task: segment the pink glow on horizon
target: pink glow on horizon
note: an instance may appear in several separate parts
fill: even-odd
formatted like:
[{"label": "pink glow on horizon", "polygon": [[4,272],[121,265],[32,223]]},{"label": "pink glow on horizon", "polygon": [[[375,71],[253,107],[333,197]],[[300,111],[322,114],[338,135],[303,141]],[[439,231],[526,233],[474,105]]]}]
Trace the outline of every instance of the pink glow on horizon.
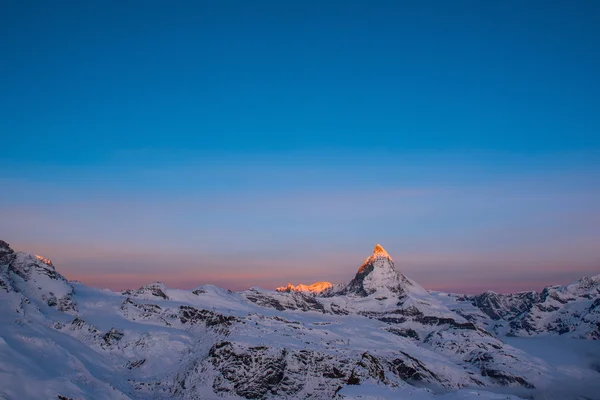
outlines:
[{"label": "pink glow on horizon", "polygon": [[[236,291],[243,290],[256,286],[271,290],[288,283],[286,279],[268,274],[254,274],[250,273],[242,274],[206,275],[198,274],[174,273],[167,274],[161,273],[142,274],[131,273],[113,273],[109,274],[67,274],[67,279],[79,281],[87,285],[100,288],[106,288],[117,291],[128,289],[135,289],[152,282],[159,281],[171,288],[184,289],[192,289],[196,287],[209,284]],[[569,284],[584,276],[594,275],[595,274],[582,272],[571,278],[562,277],[558,279],[533,277],[529,280],[524,281],[512,280],[471,280],[437,282],[426,280],[416,280],[429,290],[453,293],[478,294],[489,290],[501,293],[512,293],[524,291],[539,291],[548,286]],[[332,283],[348,282],[354,275],[350,274],[347,279]],[[308,279],[305,284],[310,284],[315,281]]]},{"label": "pink glow on horizon", "polygon": [[[249,276],[222,278],[213,278],[209,279],[197,277],[154,275],[146,275],[142,277],[136,274],[114,274],[103,276],[88,276],[68,275],[67,279],[79,281],[92,287],[107,288],[116,291],[131,289],[136,289],[146,284],[159,281],[171,288],[188,290],[200,286],[209,284],[236,291],[244,290],[255,286],[270,290],[274,290],[277,286],[284,286],[288,283],[283,279]],[[500,293],[512,293],[524,291],[540,291],[546,286],[571,284],[574,280],[551,281],[546,279],[534,282],[478,283],[472,283],[448,282],[444,284],[423,285],[426,289],[451,293],[478,294],[489,290]],[[307,280],[307,284],[313,283]]]},{"label": "pink glow on horizon", "polygon": [[[243,290],[253,286],[271,289],[285,285],[290,282],[306,284],[322,281],[336,283],[349,282],[354,276],[366,254],[362,251],[342,252],[295,252],[282,249],[278,252],[217,254],[212,253],[152,252],[142,249],[112,248],[108,246],[87,247],[58,245],[30,245],[16,243],[12,248],[42,255],[51,259],[59,272],[69,279],[78,280],[91,286],[115,290],[136,289],[143,285],[159,280],[172,288],[190,289],[206,284],[211,284],[231,290]],[[541,256],[534,252],[514,252],[510,254],[489,253],[469,254],[457,252],[407,253],[390,251],[395,260],[396,268],[429,290],[460,293],[479,293],[489,290],[500,292],[510,292],[540,290],[545,286],[570,283],[584,276],[591,276],[600,273],[600,269],[592,256],[586,263],[571,264],[557,257],[549,247]],[[575,246],[571,251],[580,250]],[[580,255],[588,253],[579,251]]]}]

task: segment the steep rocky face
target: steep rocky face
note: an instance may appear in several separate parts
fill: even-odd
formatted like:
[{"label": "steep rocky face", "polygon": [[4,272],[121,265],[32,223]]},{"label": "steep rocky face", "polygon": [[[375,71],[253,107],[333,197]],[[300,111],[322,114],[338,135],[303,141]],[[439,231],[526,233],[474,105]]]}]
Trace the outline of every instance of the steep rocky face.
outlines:
[{"label": "steep rocky face", "polygon": [[275,349],[263,346],[253,347],[244,347],[228,342],[220,342],[213,346],[209,352],[210,362],[218,371],[223,378],[215,380],[213,387],[217,393],[224,392],[234,393],[247,399],[263,398],[269,395],[283,397],[310,398],[317,394],[321,398],[331,398],[342,386],[364,384],[368,382],[379,384],[401,386],[409,382],[417,382],[439,384],[443,379],[428,369],[424,363],[404,352],[399,352],[396,358],[384,358],[367,352],[348,357],[342,357],[310,350],[289,351],[285,349]]},{"label": "steep rocky face", "polygon": [[509,320],[518,316],[524,312],[529,311],[540,299],[540,295],[536,292],[525,292],[513,294],[500,294],[489,291],[479,295],[473,296],[471,300],[473,304],[494,320]]},{"label": "steep rocky face", "polygon": [[0,291],[4,291],[8,292],[11,288],[11,282],[9,279],[8,269],[10,264],[14,258],[14,252],[6,242],[0,240]]},{"label": "steep rocky face", "polygon": [[510,320],[510,335],[519,336],[528,336],[540,334],[555,334],[596,340],[600,340],[600,311],[599,307],[600,291],[600,274],[592,277],[585,277],[570,285],[546,287],[540,294],[539,299],[528,311]]},{"label": "steep rocky face", "polygon": [[61,275],[55,269],[51,261],[43,257],[20,252],[14,252],[6,242],[0,241],[0,290],[8,291],[13,290],[18,292],[30,300],[35,300],[41,305],[52,307],[64,312],[75,312],[75,306],[73,299],[74,290],[71,284]]},{"label": "steep rocky face", "polygon": [[572,284],[564,286],[550,286],[539,292],[524,292],[512,294],[501,294],[489,292],[474,296],[466,295],[436,294],[437,298],[444,300],[446,305],[453,311],[499,336],[505,335],[514,336],[560,335],[576,338],[599,340],[600,336],[600,311],[597,307],[600,303],[600,275],[589,277],[585,277]]},{"label": "steep rocky face", "polygon": [[2,240],[0,240],[0,265],[5,265],[9,264],[14,255],[14,252],[10,247],[8,243]]},{"label": "steep rocky face", "polygon": [[407,382],[439,388],[457,388],[482,382],[473,381],[464,370],[441,365],[431,360],[420,360],[418,355],[402,351],[388,354],[348,349],[338,352],[332,352],[326,348],[317,349],[285,347],[278,343],[267,345],[249,345],[244,341],[228,338],[214,344],[208,352],[207,356],[200,361],[190,363],[183,374],[178,377],[173,393],[178,398],[195,399],[207,384],[211,386],[214,392],[223,395],[235,395],[249,399],[276,398],[331,398],[341,388],[347,385],[379,384],[397,387],[408,386]]}]

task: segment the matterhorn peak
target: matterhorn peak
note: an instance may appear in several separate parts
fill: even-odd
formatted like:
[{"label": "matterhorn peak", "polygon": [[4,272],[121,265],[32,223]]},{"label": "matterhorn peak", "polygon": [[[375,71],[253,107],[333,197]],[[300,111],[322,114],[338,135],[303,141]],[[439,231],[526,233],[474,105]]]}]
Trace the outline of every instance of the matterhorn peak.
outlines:
[{"label": "matterhorn peak", "polygon": [[368,259],[374,259],[378,257],[384,257],[390,260],[391,261],[393,261],[391,257],[387,252],[380,244],[376,244],[374,248],[373,253]]},{"label": "matterhorn peak", "polygon": [[359,273],[364,271],[367,266],[372,266],[375,261],[379,259],[379,260],[383,260],[387,259],[393,268],[393,260],[387,252],[380,244],[376,244],[373,251],[372,255],[366,258],[359,270]]},{"label": "matterhorn peak", "polygon": [[346,287],[337,293],[342,294],[352,294],[364,297],[383,290],[398,294],[404,292],[406,285],[413,285],[410,281],[395,268],[393,260],[384,248],[378,243],[374,248],[372,255],[368,257],[360,267],[355,277],[349,283]]}]

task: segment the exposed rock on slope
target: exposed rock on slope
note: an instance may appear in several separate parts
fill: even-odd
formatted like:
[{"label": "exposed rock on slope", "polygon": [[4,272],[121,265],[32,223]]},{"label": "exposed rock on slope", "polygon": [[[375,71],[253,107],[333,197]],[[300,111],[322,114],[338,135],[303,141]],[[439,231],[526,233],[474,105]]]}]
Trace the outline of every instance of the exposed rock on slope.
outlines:
[{"label": "exposed rock on slope", "polygon": [[27,300],[57,308],[59,311],[75,313],[75,304],[73,300],[74,290],[71,284],[61,275],[57,273],[51,261],[43,257],[20,252],[14,252],[6,242],[0,240],[0,290],[20,292]]},{"label": "exposed rock on slope", "polygon": [[435,293],[435,297],[443,301],[449,308],[481,326],[498,335],[522,336],[551,335],[562,335],[571,337],[596,340],[600,339],[600,274],[592,277],[585,277],[572,284],[564,286],[550,286],[539,292],[525,292],[513,294],[501,294],[489,292],[474,296]]}]

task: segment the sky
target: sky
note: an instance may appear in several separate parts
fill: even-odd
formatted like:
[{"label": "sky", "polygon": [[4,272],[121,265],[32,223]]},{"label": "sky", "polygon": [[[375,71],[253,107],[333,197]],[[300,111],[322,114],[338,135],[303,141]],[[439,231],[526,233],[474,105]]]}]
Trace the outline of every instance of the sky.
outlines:
[{"label": "sky", "polygon": [[328,280],[335,283],[349,281],[377,242],[382,244],[394,259],[397,268],[429,289],[467,292],[532,290],[600,273],[600,9],[597,1],[278,1],[155,1],[7,1],[0,16],[0,237],[16,249],[48,256],[64,276],[96,286],[122,290],[158,280],[172,287],[190,288],[209,283],[236,290]]}]

